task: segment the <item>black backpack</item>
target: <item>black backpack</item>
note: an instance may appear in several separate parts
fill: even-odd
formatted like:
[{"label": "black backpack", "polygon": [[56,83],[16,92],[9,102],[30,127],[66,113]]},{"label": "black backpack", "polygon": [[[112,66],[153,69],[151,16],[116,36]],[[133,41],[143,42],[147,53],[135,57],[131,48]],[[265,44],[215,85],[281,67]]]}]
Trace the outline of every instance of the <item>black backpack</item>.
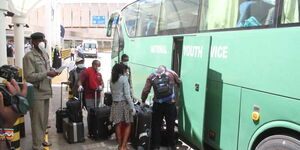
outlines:
[{"label": "black backpack", "polygon": [[160,99],[168,97],[172,95],[173,93],[172,87],[169,83],[169,78],[165,73],[161,74],[158,74],[154,73],[155,77],[152,81],[153,86],[154,90],[154,93],[157,99]]}]

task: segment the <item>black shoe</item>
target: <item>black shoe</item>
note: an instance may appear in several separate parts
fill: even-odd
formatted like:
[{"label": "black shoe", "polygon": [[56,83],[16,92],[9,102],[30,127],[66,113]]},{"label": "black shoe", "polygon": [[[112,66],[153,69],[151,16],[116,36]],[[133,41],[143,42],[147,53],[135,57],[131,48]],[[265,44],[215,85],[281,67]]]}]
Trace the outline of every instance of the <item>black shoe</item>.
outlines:
[{"label": "black shoe", "polygon": [[42,145],[46,147],[48,147],[52,146],[52,143],[48,142],[43,142]]}]

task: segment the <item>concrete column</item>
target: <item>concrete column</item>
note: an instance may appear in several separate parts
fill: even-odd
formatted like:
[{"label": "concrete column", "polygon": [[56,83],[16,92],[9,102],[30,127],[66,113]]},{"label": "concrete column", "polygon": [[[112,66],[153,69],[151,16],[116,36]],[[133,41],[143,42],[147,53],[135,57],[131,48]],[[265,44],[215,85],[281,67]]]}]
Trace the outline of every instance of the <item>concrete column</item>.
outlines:
[{"label": "concrete column", "polygon": [[16,53],[15,54],[16,58],[15,56],[16,63],[15,65],[21,68],[23,68],[22,60],[24,56],[25,52],[24,51],[24,29],[25,21],[26,17],[24,16],[14,16],[12,22],[13,20],[14,26],[14,33],[15,49]]},{"label": "concrete column", "polygon": [[6,38],[6,29],[5,24],[6,26],[5,19],[6,21],[4,13],[7,11],[8,11],[8,1],[6,0],[0,0],[0,66],[5,65],[3,64],[7,64],[7,58],[6,41],[7,43]]}]

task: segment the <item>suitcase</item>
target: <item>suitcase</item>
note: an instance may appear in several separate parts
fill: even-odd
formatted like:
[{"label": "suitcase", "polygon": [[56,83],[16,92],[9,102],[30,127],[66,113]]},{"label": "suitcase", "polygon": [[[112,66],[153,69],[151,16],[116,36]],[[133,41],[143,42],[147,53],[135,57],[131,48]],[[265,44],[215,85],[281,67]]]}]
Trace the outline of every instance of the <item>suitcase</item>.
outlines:
[{"label": "suitcase", "polygon": [[88,124],[89,133],[92,139],[96,140],[103,139],[107,139],[113,132],[113,125],[111,121],[109,120],[110,114],[110,109],[112,109],[108,106],[103,105],[103,102],[100,102],[101,107],[96,106],[97,92],[99,92],[97,89],[95,92],[95,108],[93,108],[90,110]]},{"label": "suitcase", "polygon": [[132,144],[136,149],[140,150],[150,150],[151,132],[152,113],[152,109],[149,107],[148,106],[142,107],[135,105],[135,108],[137,112],[137,114],[134,120],[133,130],[131,134],[132,138],[131,139]]},{"label": "suitcase", "polygon": [[111,92],[105,92],[104,95],[104,104],[107,106],[111,106],[112,104],[112,96]]},{"label": "suitcase", "polygon": [[64,118],[63,121],[63,129],[64,137],[68,143],[72,144],[73,143],[78,143],[83,142],[85,141],[84,136],[84,126],[83,122],[73,122],[68,119],[69,118]]},{"label": "suitcase", "polygon": [[[66,102],[68,113],[68,117],[70,121],[75,122],[82,122],[83,118],[82,113],[82,108],[80,99],[79,101],[76,97],[72,97],[74,98],[69,99],[67,103]],[[80,95],[82,95],[81,93],[83,92],[81,92]]]},{"label": "suitcase", "polygon": [[61,97],[60,102],[61,100],[61,104],[60,108],[56,111],[56,125],[57,133],[62,133],[63,131],[63,119],[68,117],[67,113],[67,109],[62,107],[62,85],[67,83],[65,82],[61,82]]}]

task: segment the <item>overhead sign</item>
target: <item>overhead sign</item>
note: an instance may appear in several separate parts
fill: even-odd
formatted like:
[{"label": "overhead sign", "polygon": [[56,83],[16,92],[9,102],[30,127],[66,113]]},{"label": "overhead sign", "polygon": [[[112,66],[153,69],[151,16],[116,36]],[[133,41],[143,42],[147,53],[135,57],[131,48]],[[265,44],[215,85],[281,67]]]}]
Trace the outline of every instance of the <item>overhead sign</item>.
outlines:
[{"label": "overhead sign", "polygon": [[92,24],[95,25],[105,25],[106,21],[105,20],[105,16],[92,16]]}]

